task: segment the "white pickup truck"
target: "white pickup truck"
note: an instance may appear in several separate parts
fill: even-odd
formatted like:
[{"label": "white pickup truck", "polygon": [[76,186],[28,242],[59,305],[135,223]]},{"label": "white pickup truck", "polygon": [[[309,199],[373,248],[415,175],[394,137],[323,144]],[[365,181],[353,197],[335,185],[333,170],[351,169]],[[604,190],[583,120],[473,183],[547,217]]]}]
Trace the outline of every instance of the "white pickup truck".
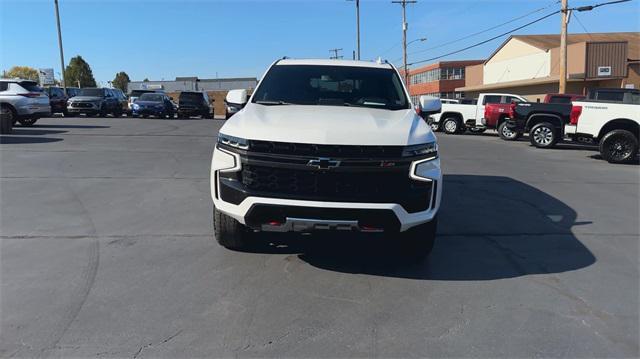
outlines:
[{"label": "white pickup truck", "polygon": [[441,113],[431,116],[428,121],[434,131],[442,130],[446,133],[450,134],[461,133],[468,129],[472,132],[482,133],[488,128],[496,128],[507,119],[503,116],[489,121],[485,118],[485,104],[499,104],[504,105],[503,111],[506,117],[511,102],[525,102],[526,100],[521,96],[513,94],[491,93],[480,94],[476,102],[469,104],[452,104],[443,102]]},{"label": "white pickup truck", "polygon": [[619,102],[596,100],[587,100],[573,102],[570,121],[564,128],[566,136],[579,141],[592,141],[598,143],[602,158],[611,163],[628,163],[636,160],[638,153],[638,143],[640,135],[640,91],[627,89],[624,93],[624,101]]}]

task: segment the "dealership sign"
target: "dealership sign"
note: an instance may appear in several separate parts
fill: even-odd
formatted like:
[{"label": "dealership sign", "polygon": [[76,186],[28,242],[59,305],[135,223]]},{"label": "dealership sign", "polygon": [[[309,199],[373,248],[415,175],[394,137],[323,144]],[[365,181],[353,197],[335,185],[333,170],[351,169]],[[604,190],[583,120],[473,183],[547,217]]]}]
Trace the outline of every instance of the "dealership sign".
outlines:
[{"label": "dealership sign", "polygon": [[38,72],[39,77],[39,81],[41,85],[52,85],[55,83],[54,76],[54,72],[52,68],[45,68],[43,69],[39,69]]},{"label": "dealership sign", "polygon": [[597,71],[597,76],[600,77],[607,77],[611,76],[612,70],[611,66],[598,66]]}]

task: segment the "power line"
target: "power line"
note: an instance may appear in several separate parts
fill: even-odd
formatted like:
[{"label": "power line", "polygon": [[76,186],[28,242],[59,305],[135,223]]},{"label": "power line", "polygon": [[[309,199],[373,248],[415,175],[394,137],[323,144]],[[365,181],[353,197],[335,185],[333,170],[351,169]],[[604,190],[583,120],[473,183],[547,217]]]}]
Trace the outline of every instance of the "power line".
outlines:
[{"label": "power line", "polygon": [[531,15],[542,11],[546,9],[559,3],[561,1],[557,0],[550,4],[544,7],[539,8],[527,13],[507,21],[497,25],[491,27],[465,36],[442,44],[410,53],[410,55],[421,53],[450,45],[475,36],[484,33],[488,32],[527,17]]},{"label": "power line", "polygon": [[591,34],[586,28],[585,26],[578,17],[577,14],[572,14],[573,18],[574,17],[581,27],[589,37],[592,41],[593,39],[593,38]]},{"label": "power line", "polygon": [[475,44],[466,47],[458,50],[447,53],[442,55],[427,59],[418,61],[408,64],[409,65],[413,65],[426,62],[431,61],[445,57],[462,52],[467,50],[484,44],[527,27],[550,17],[561,12],[561,10],[558,10],[551,13],[520,26],[516,28],[493,37]]}]

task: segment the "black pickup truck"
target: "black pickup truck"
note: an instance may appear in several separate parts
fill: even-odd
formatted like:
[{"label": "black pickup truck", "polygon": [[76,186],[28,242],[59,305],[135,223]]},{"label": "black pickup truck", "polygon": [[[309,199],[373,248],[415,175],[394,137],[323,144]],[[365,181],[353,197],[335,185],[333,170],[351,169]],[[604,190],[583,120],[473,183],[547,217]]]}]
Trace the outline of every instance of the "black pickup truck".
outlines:
[{"label": "black pickup truck", "polygon": [[[619,103],[627,103],[629,101],[629,94],[638,90],[615,88],[590,89],[587,99],[577,98],[568,103],[544,103],[528,102],[512,103],[509,112],[509,119],[505,125],[512,131],[518,133],[528,132],[530,141],[533,146],[540,148],[549,148],[554,146],[557,142],[565,137],[564,129],[566,124],[570,124],[574,120],[580,115],[580,109],[572,104],[572,102],[587,101],[599,101]],[[510,140],[513,138],[506,138],[501,135],[504,140]]]}]

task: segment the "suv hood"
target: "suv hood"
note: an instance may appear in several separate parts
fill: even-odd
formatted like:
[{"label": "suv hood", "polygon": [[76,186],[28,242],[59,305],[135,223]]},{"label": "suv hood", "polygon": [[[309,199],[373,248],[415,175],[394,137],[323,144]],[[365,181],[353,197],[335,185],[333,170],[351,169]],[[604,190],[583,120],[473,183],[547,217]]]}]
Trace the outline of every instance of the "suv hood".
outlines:
[{"label": "suv hood", "polygon": [[75,96],[71,98],[74,100],[72,101],[85,101],[89,102],[94,101],[98,101],[102,100],[102,97],[92,96]]},{"label": "suv hood", "polygon": [[224,134],[241,138],[282,142],[348,145],[410,145],[434,141],[435,137],[430,128],[412,109],[399,110],[395,111],[362,107],[287,105],[266,106],[248,103],[245,108],[230,118],[220,130]]}]

